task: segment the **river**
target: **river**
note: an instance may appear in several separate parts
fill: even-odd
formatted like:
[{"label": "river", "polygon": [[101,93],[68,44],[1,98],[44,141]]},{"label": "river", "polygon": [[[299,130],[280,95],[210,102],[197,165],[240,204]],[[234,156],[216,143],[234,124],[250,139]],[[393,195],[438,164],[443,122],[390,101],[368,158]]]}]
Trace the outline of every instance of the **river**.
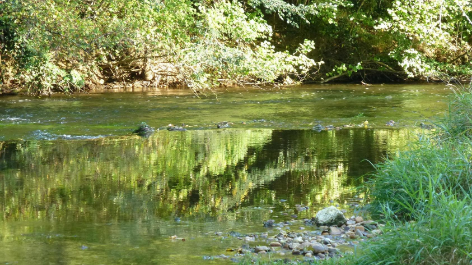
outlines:
[{"label": "river", "polygon": [[[418,125],[444,115],[450,90],[445,85],[325,85],[281,88],[257,88],[219,89],[215,92],[197,96],[186,90],[175,90],[64,95],[41,98],[22,96],[0,96],[0,262],[7,264],[182,264],[222,264],[231,262],[217,257],[222,254],[233,256],[225,250],[239,247],[242,243],[232,232],[243,234],[267,232],[262,223],[270,218],[279,221],[310,218],[320,209],[329,205],[336,205],[354,215],[366,198],[355,189],[367,179],[375,164],[405,148],[409,140],[422,131]],[[131,134],[143,121],[157,130],[148,138]],[[339,129],[317,131],[311,129],[318,124],[331,125]],[[167,131],[168,124],[183,126],[187,131]],[[218,130],[217,123],[227,121],[230,127]],[[309,206],[308,210],[298,211],[296,205]],[[391,120],[395,121],[394,127],[386,125]],[[176,241],[173,236],[186,239]]]}]

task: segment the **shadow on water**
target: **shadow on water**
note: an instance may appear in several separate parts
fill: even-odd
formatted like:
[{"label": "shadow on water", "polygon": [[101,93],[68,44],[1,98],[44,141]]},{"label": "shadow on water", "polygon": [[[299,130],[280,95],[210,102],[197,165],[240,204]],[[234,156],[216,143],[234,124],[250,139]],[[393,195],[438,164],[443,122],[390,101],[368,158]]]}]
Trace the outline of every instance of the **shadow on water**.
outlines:
[{"label": "shadow on water", "polygon": [[[229,129],[177,132],[159,131],[148,138],[132,137],[114,137],[86,140],[41,140],[0,142],[0,258],[2,262],[21,263],[39,260],[43,263],[87,263],[98,262],[106,264],[154,263],[159,264],[185,264],[189,262],[208,264],[201,256],[223,254],[228,246],[242,244],[231,238],[217,238],[206,235],[219,231],[226,233],[232,230],[242,233],[263,231],[262,222],[270,218],[286,220],[288,214],[298,213],[298,218],[311,217],[321,207],[336,203],[349,210],[348,202],[355,194],[354,188],[363,182],[362,176],[373,169],[369,162],[376,163],[405,146],[410,134],[407,130],[377,129],[355,129],[317,132],[310,130]],[[168,238],[175,234],[185,237],[186,242],[174,242]],[[296,212],[295,204],[302,204],[311,207],[305,212]]]}]

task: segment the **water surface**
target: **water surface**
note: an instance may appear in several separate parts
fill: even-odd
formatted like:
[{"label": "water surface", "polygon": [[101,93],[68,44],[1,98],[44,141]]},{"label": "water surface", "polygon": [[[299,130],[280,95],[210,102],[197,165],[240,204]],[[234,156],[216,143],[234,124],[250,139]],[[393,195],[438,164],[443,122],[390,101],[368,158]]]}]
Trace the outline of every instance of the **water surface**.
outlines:
[{"label": "water surface", "polygon": [[390,120],[397,122],[397,127],[415,126],[443,113],[446,108],[447,97],[452,92],[445,85],[376,85],[367,87],[358,85],[327,85],[325,86],[303,86],[284,88],[261,88],[220,90],[197,97],[188,90],[171,90],[136,93],[108,93],[72,95],[68,96],[60,95],[39,98],[14,96],[0,98],[0,140],[19,139],[58,138],[73,139],[77,138],[126,135],[133,131],[142,121],[156,128],[164,128],[169,124],[186,125],[188,129],[215,129],[218,122],[227,121],[237,128],[310,129],[318,123],[337,126],[360,123],[367,120],[372,128],[385,128],[385,124]]},{"label": "water surface", "polygon": [[[137,264],[224,264],[232,261],[216,257],[223,254],[233,257],[235,253],[225,252],[229,248],[238,248],[244,243],[230,232],[244,234],[268,232],[269,236],[277,234],[279,230],[263,228],[262,222],[269,219],[280,221],[309,218],[326,205],[337,205],[346,210],[348,215],[359,213],[355,206],[364,195],[356,193],[355,187],[363,183],[372,166],[402,149],[418,130],[416,125],[444,112],[449,91],[443,86],[382,86],[376,87],[344,86],[297,87],[280,89],[232,90],[200,98],[183,91],[164,93],[157,92],[78,95],[46,98],[12,97],[0,98],[0,183],[0,264]],[[142,120],[161,130],[146,138],[130,134]],[[317,132],[311,129],[317,123],[338,125],[353,124],[353,128]],[[166,131],[165,127],[168,123],[187,124],[186,132]],[[228,121],[233,123],[229,129],[216,129],[216,122]],[[308,211],[297,211],[296,204],[308,205]],[[389,119],[398,121],[394,127],[384,126]],[[370,121],[368,127],[356,126],[366,120]],[[170,239],[174,235],[186,241]]]}]

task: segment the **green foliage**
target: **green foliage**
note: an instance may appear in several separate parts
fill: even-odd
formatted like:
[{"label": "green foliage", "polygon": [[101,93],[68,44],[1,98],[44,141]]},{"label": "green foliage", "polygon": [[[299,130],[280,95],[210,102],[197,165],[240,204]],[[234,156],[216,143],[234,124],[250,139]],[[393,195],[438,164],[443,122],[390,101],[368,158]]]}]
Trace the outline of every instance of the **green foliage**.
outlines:
[{"label": "green foliage", "polygon": [[[276,52],[274,47],[264,41],[270,41],[272,29],[259,15],[246,12],[241,4],[235,1],[196,2],[172,0],[168,1],[150,0],[113,1],[109,0],[95,1],[77,1],[54,0],[38,1],[15,1],[2,7],[4,15],[1,21],[3,26],[2,37],[8,39],[1,52],[11,56],[7,57],[10,69],[19,69],[12,75],[26,85],[31,93],[49,93],[53,90],[73,91],[108,82],[129,82],[151,73],[157,82],[166,78],[168,82],[186,85],[194,89],[207,88],[219,84],[219,80],[227,80],[239,82],[272,82],[278,77],[293,74],[307,74],[310,68],[319,65],[305,55],[314,47],[313,42],[306,42],[296,55],[291,55],[285,52]],[[261,65],[271,65],[266,74],[260,69]]]},{"label": "green foliage", "polygon": [[392,218],[405,218],[410,219],[415,218],[417,214],[428,210],[435,203],[436,197],[445,193],[462,199],[470,192],[472,171],[469,154],[472,150],[472,142],[464,140],[460,142],[446,142],[438,143],[431,140],[423,139],[418,142],[411,151],[400,153],[398,157],[379,166],[372,184],[371,196],[373,200],[372,206],[374,211],[382,213]]},{"label": "green foliage", "polygon": [[369,186],[372,199],[372,211],[383,214],[387,226],[386,233],[378,239],[362,246],[361,251],[350,264],[470,264],[472,260],[470,253],[472,232],[472,200],[471,196],[472,178],[472,141],[470,137],[470,108],[472,101],[470,90],[456,94],[451,103],[450,113],[443,121],[439,123],[440,131],[429,136],[422,136],[415,144],[410,151],[400,153],[399,156],[378,166],[377,171]]},{"label": "green foliage", "polygon": [[316,78],[324,82],[339,78],[358,78],[374,80],[381,79],[394,80],[412,78],[438,77],[446,73],[460,78],[472,75],[472,67],[470,53],[472,41],[472,25],[470,17],[472,13],[471,1],[390,1],[375,1],[371,0],[355,1],[326,1],[320,0],[302,1],[277,1],[255,0],[251,2],[254,6],[263,6],[262,10],[267,13],[278,12],[280,20],[271,21],[278,29],[283,40],[278,42],[283,46],[292,46],[301,41],[299,36],[316,41],[318,50],[316,58],[322,58],[326,63]]},{"label": "green foliage", "polygon": [[[472,65],[469,57],[471,46],[472,26],[468,14],[472,14],[472,6],[470,1],[448,1],[395,1],[391,9],[387,9],[390,17],[381,19],[376,26],[376,30],[389,32],[397,37],[397,46],[390,51],[390,56],[395,59],[410,77],[425,75],[437,76],[442,73],[471,75],[472,71]],[[455,68],[460,65],[466,66],[467,70],[462,72]]]},{"label": "green foliage", "polygon": [[258,0],[244,1],[116,0],[85,1],[67,0],[13,0],[0,3],[1,72],[2,83],[26,85],[32,93],[49,93],[53,90],[75,91],[106,83],[147,80],[159,85],[185,85],[194,89],[206,89],[217,85],[254,84],[265,84],[297,78],[299,82],[308,78],[324,82],[340,78],[348,79],[359,78],[365,80],[437,77],[447,74],[460,78],[471,76],[472,22],[470,18],[472,7],[471,1],[408,1],[340,0],[334,1],[316,0],[306,1]]},{"label": "green foliage", "polygon": [[440,195],[432,206],[435,207],[425,212],[417,212],[418,221],[401,224],[389,224],[385,234],[374,241],[362,244],[360,247],[360,253],[351,261],[345,264],[449,264],[470,264],[472,258],[469,253],[472,246],[471,240],[472,236],[472,210],[471,206],[472,201],[469,195],[461,200],[443,195]]},{"label": "green foliage", "polygon": [[472,135],[472,88],[469,84],[469,87],[460,87],[456,92],[455,96],[455,100],[450,103],[448,115],[443,119],[439,125],[443,131],[442,138],[454,138],[466,136],[471,139]]}]

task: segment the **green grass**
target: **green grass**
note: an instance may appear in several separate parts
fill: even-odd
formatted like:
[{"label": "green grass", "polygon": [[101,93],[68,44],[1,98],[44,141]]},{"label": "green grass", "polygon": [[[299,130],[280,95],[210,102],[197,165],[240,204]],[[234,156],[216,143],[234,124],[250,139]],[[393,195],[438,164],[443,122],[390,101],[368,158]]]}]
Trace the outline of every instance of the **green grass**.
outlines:
[{"label": "green grass", "polygon": [[383,215],[386,226],[385,234],[361,246],[362,252],[346,264],[472,264],[472,167],[471,163],[472,153],[471,127],[472,123],[472,95],[469,88],[455,94],[446,117],[438,122],[439,132],[428,136],[422,136],[414,143],[409,151],[400,153],[398,157],[377,166],[373,179],[367,186],[372,199],[371,212]]},{"label": "green grass", "polygon": [[[382,217],[386,224],[383,235],[362,243],[355,254],[344,257],[316,263],[319,264],[354,264],[358,265],[389,264],[472,264],[472,120],[472,86],[455,94],[446,117],[437,124],[439,129],[436,133],[421,136],[412,145],[409,151],[400,153],[397,157],[376,166],[376,171],[365,187],[371,199],[370,209],[372,213]],[[283,264],[258,261],[251,264]]]}]

